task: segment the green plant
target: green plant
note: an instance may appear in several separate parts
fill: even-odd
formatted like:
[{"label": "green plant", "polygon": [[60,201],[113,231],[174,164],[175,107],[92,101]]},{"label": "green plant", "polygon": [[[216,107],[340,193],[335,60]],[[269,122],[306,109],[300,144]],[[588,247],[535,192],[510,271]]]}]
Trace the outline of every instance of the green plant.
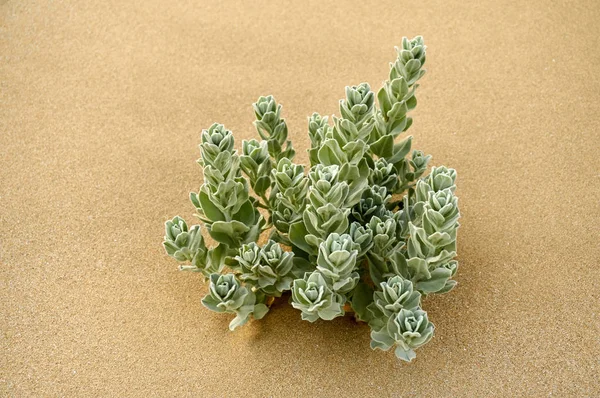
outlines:
[{"label": "green plant", "polygon": [[[200,225],[189,227],[179,216],[167,222],[164,245],[168,254],[181,263],[180,269],[202,273],[209,282],[209,293],[201,302],[213,311],[235,314],[231,329],[243,324],[251,317],[262,319],[274,298],[290,293],[291,306],[301,311],[302,319],[313,322],[319,319],[330,320],[351,311],[358,320],[369,323],[373,348],[388,350],[394,347],[397,358],[410,362],[415,356],[414,350],[428,342],[433,335],[434,327],[422,309],[422,298],[432,293],[446,293],[456,286],[456,234],[460,215],[455,190],[456,171],[445,167],[434,167],[425,175],[431,157],[412,148],[412,136],[398,138],[413,124],[409,113],[417,104],[415,92],[425,71],[426,48],[420,36],[411,40],[404,38],[387,80],[376,95],[367,83],[346,88],[346,98],[340,101],[340,116],[330,118],[314,113],[308,119],[310,168],[292,163],[295,152],[288,138],[288,127],[281,115],[281,107],[272,96],[262,97],[253,105],[256,117],[255,126],[261,140],[242,141],[240,155],[235,149],[233,134],[222,125],[216,123],[202,132],[199,163],[204,169],[204,182],[199,191],[189,196],[207,233],[217,244],[207,249]],[[269,242],[261,246],[256,242],[267,233]]]}]

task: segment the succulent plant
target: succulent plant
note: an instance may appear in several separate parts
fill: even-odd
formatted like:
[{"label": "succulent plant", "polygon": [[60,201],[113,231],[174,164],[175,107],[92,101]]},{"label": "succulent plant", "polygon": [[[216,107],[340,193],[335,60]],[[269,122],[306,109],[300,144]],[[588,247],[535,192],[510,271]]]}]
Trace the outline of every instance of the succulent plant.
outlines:
[{"label": "succulent plant", "polygon": [[456,170],[442,166],[440,167],[433,167],[430,173],[425,180],[434,192],[440,191],[447,188],[454,192],[455,188]]},{"label": "succulent plant", "polygon": [[240,164],[241,168],[248,177],[252,188],[255,193],[260,196],[264,196],[271,185],[271,180],[270,175],[272,168],[272,164],[268,150],[267,141],[258,141],[253,139],[249,141],[242,141],[242,154],[240,157]]},{"label": "succulent plant", "polygon": [[311,168],[309,172],[309,178],[311,182],[311,187],[309,195],[309,201],[312,207],[319,208],[327,204],[331,204],[339,208],[344,207],[346,201],[348,197],[349,187],[345,181],[338,181],[340,167],[335,165],[324,166],[320,164]]},{"label": "succulent plant", "polygon": [[197,225],[189,229],[185,221],[181,217],[177,216],[165,223],[165,233],[163,245],[168,255],[181,262],[192,260],[198,251],[206,251],[203,238],[201,232],[201,227]]},{"label": "succulent plant", "polygon": [[[296,212],[285,205],[281,200],[277,200],[275,206],[272,210],[272,218],[273,226],[277,229],[272,233],[280,237],[282,236],[279,232],[285,234],[289,233],[290,226],[291,224],[301,222],[302,218],[301,214]],[[286,244],[290,245],[289,240],[285,239]]]},{"label": "succulent plant", "polygon": [[368,83],[362,83],[357,86],[350,86],[346,87],[346,99],[340,100],[340,111],[342,118],[346,119],[357,126],[361,126],[373,117],[375,101],[375,96]]},{"label": "succulent plant", "polygon": [[347,231],[349,223],[348,216],[350,209],[348,204],[350,187],[346,181],[340,181],[341,168],[336,165],[325,165],[319,164],[310,169],[309,176],[311,183],[308,193],[308,202],[302,217],[302,221],[294,224],[290,227],[290,239],[292,243],[309,254],[315,255],[321,243],[329,236],[334,233],[340,234]]},{"label": "succulent plant", "polygon": [[304,167],[301,165],[293,164],[288,158],[283,158],[278,162],[277,167],[272,173],[273,179],[278,189],[278,192],[285,192],[288,188],[293,188],[304,182]]},{"label": "succulent plant", "polygon": [[418,36],[410,40],[407,38],[403,38],[402,47],[397,47],[398,57],[396,61],[391,65],[390,76],[390,80],[400,77],[404,78],[411,86],[424,75],[425,71],[421,68],[425,64],[426,58],[426,48],[422,36]]},{"label": "succulent plant", "polygon": [[359,245],[354,243],[348,234],[341,235],[336,233],[331,233],[325,241],[320,244],[316,268],[325,278],[329,283],[333,291],[341,294],[350,292],[356,285],[359,279],[359,275],[356,271],[356,262],[358,253]]},{"label": "succulent plant", "polygon": [[371,186],[375,185],[386,189],[386,193],[393,193],[395,189],[398,184],[398,175],[395,168],[393,164],[389,163],[385,158],[381,158],[374,161],[373,167],[369,176],[369,182]]},{"label": "succulent plant", "polygon": [[260,97],[253,105],[256,117],[255,126],[262,139],[267,141],[268,149],[271,156],[277,161],[283,158],[293,159],[295,152],[292,146],[291,141],[287,140],[288,134],[288,129],[285,120],[280,117],[282,106],[277,104],[273,96]]},{"label": "succulent plant", "polygon": [[305,275],[304,279],[298,279],[294,280],[292,290],[292,306],[300,310],[302,319],[313,322],[320,318],[326,320],[330,320],[340,316],[344,315],[343,304],[344,300],[343,296],[333,292],[329,287],[322,275],[318,271]]},{"label": "succulent plant", "polygon": [[215,123],[208,129],[202,131],[200,148],[202,157],[200,162],[204,166],[210,165],[214,167],[218,164],[217,160],[220,154],[229,154],[233,153],[234,139],[232,132],[226,129],[222,124]]},{"label": "succulent plant", "polygon": [[[306,200],[309,184],[308,178],[304,174],[304,166],[293,164],[289,159],[283,158],[278,163],[277,168],[272,170],[271,177],[273,184],[273,188],[271,191],[271,199],[269,202],[272,206],[271,210],[273,224],[278,231],[285,234],[289,233],[290,225],[296,222],[300,222],[302,218],[302,213],[305,208]],[[289,242],[286,237],[284,241]]]},{"label": "succulent plant", "polygon": [[329,203],[317,209],[308,205],[304,213],[302,222],[293,224],[290,230],[290,240],[303,250],[310,254],[314,254],[321,243],[325,239],[332,233],[342,233],[346,231],[349,225],[348,216],[350,209],[341,209]]},{"label": "succulent plant", "polygon": [[293,164],[289,159],[284,158],[279,161],[276,169],[272,170],[272,179],[276,188],[274,191],[278,200],[282,202],[285,206],[295,212],[299,212],[304,209],[309,185],[309,181],[304,174],[304,166]]},{"label": "succulent plant", "polygon": [[425,258],[413,257],[407,260],[402,254],[394,253],[389,262],[387,268],[379,269],[371,272],[376,272],[383,278],[392,275],[400,275],[407,279],[411,280],[415,289],[423,294],[438,293],[445,293],[453,289],[456,285],[456,281],[450,279],[455,275],[458,267],[458,262],[451,259],[457,254],[454,252],[449,252],[444,250],[437,256]]},{"label": "succulent plant", "polygon": [[353,219],[366,226],[374,216],[380,219],[390,218],[390,213],[386,206],[391,196],[387,194],[387,188],[374,185],[364,191],[360,200],[352,209],[351,215]]},{"label": "succulent plant", "polygon": [[428,196],[428,200],[424,203],[422,217],[422,225],[426,233],[431,235],[437,232],[452,234],[456,227],[460,214],[458,208],[458,198],[452,192],[449,187],[445,189],[437,192],[430,192]]},{"label": "succulent plant", "polygon": [[332,127],[328,123],[328,116],[322,116],[315,112],[308,119],[308,124],[309,136],[311,143],[311,148],[308,150],[311,166],[319,164],[318,155],[318,151],[325,139],[332,138]]},{"label": "succulent plant", "polygon": [[349,234],[352,240],[358,246],[354,246],[359,248],[357,257],[360,259],[370,250],[373,244],[373,231],[359,222],[353,222],[350,226],[349,230]]},{"label": "succulent plant", "polygon": [[[434,167],[426,174],[431,156],[413,148],[413,136],[403,135],[412,125],[411,111],[417,106],[417,82],[425,74],[426,47],[421,36],[412,39],[404,38],[390,67],[389,78],[375,93],[367,82],[345,88],[345,97],[339,101],[339,115],[323,116],[315,112],[308,119],[310,167],[292,163],[295,151],[289,138],[288,126],[281,114],[282,106],[271,96],[260,97],[253,105],[256,129],[260,138],[241,141],[241,151],[236,150],[233,133],[217,122],[201,133],[200,149],[204,180],[198,191],[189,196],[203,225],[188,226],[181,217],[166,221],[163,245],[168,255],[180,262],[180,269],[199,273],[209,281],[208,294],[201,302],[215,312],[235,314],[229,329],[265,316],[274,298],[289,295],[292,306],[300,311],[302,319],[312,322],[343,316],[350,308],[357,320],[367,322],[371,329],[372,348],[388,350],[395,346],[396,357],[409,362],[416,356],[414,350],[431,340],[434,329],[420,303],[425,295],[447,293],[456,286],[456,240],[460,214],[456,194],[456,170],[444,166]],[[201,232],[207,232],[217,244],[207,248]]]},{"label": "succulent plant", "polygon": [[374,302],[371,306],[371,309],[374,314],[381,314],[382,316],[389,317],[397,313],[402,309],[416,309],[420,304],[421,294],[417,291],[413,291],[413,282],[397,275],[390,278],[386,281],[380,283],[380,291],[374,291]]},{"label": "succulent plant", "polygon": [[373,232],[373,246],[370,252],[383,258],[387,258],[390,253],[395,250],[399,241],[396,235],[396,222],[394,218],[389,218],[382,220],[375,216],[371,220],[368,225]]},{"label": "succulent plant", "polygon": [[232,313],[237,315],[231,322],[229,326],[231,330],[246,323],[252,313],[255,319],[261,319],[268,311],[268,307],[263,303],[256,303],[256,296],[252,291],[241,285],[239,281],[234,274],[225,274],[223,275],[215,273],[210,276],[209,294],[202,299],[203,305],[215,312],[222,313]]},{"label": "succulent plant", "polygon": [[399,177],[399,181],[394,192],[402,192],[412,187],[415,180],[416,180],[423,175],[432,156],[426,155],[421,151],[413,150],[411,159],[404,158],[399,162],[395,163],[394,165]]},{"label": "succulent plant", "polygon": [[420,309],[409,310],[407,309],[401,309],[400,311],[389,318],[385,326],[381,330],[371,332],[371,347],[374,349],[381,349],[386,351],[396,345],[395,354],[400,360],[411,361],[416,357],[414,350],[425,344],[433,337],[434,329],[434,325],[429,322],[426,312]]},{"label": "succulent plant", "polygon": [[293,253],[283,251],[280,245],[270,239],[267,244],[261,248],[254,242],[244,245],[239,249],[239,253],[234,259],[239,271],[241,272],[240,279],[269,296],[278,297],[285,291],[290,289],[293,278],[291,272],[293,265]]}]

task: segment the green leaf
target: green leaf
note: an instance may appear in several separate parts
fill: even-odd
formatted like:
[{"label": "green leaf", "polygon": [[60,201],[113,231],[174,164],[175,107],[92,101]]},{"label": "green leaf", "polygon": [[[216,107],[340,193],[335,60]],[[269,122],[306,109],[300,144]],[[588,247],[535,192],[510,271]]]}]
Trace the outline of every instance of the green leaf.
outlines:
[{"label": "green leaf", "polygon": [[394,144],[394,140],[392,135],[385,135],[380,138],[374,143],[370,145],[370,148],[373,153],[379,157],[390,158],[393,154]]},{"label": "green leaf", "polygon": [[319,148],[312,148],[307,151],[308,152],[311,165],[312,166],[313,166],[319,163],[318,156],[318,152]]},{"label": "green leaf", "polygon": [[201,300],[201,301],[204,306],[212,311],[220,313],[225,312],[222,308],[218,307],[217,305],[219,302],[215,300],[212,296],[208,295]]},{"label": "green leaf", "polygon": [[395,354],[397,358],[407,362],[411,362],[415,357],[416,359],[416,354],[414,350],[410,349],[406,350],[400,346],[396,346],[398,347],[395,350]]},{"label": "green leaf", "polygon": [[457,284],[458,283],[454,280],[448,280],[443,288],[437,291],[436,293],[439,294],[443,294],[448,292],[454,289]]},{"label": "green leaf", "polygon": [[315,271],[315,265],[310,263],[307,259],[295,255],[293,259],[293,267],[291,271],[292,275],[297,279],[301,279],[304,278],[305,273],[309,273]]},{"label": "green leaf", "polygon": [[406,101],[407,107],[409,111],[415,108],[417,104],[417,101],[416,96],[413,95]]},{"label": "green leaf", "polygon": [[239,221],[244,224],[249,226],[254,224],[255,220],[255,209],[250,200],[247,200],[240,208],[240,209],[237,213],[233,215],[232,219]]},{"label": "green leaf", "polygon": [[415,281],[426,280],[430,279],[431,275],[428,269],[427,261],[421,258],[417,257],[412,258],[408,259],[407,264],[409,271],[410,269],[411,280]]},{"label": "green leaf", "polygon": [[370,321],[372,317],[372,313],[367,310],[367,306],[373,302],[373,289],[363,281],[359,281],[354,291],[351,304],[353,309],[356,314],[358,319],[366,322]]},{"label": "green leaf", "polygon": [[343,160],[345,157],[343,152],[338,143],[335,139],[329,139],[324,142],[322,147],[318,152],[318,158],[321,163],[325,165],[341,165],[345,163]]},{"label": "green leaf", "polygon": [[440,267],[430,272],[431,276],[428,280],[424,280],[418,281],[415,285],[415,289],[421,291],[425,293],[432,293],[441,290],[445,287],[446,283],[451,276],[451,272],[448,268]]},{"label": "green leaf", "polygon": [[388,120],[396,122],[401,120],[405,118],[408,110],[406,103],[403,101],[399,102],[396,102],[392,107],[388,113],[387,116],[388,116]]},{"label": "green leaf", "polygon": [[352,164],[356,164],[362,159],[364,155],[367,150],[366,144],[362,140],[358,140],[353,142],[350,142],[343,147],[342,151],[348,163]]},{"label": "green leaf", "polygon": [[403,160],[408,153],[410,152],[412,143],[412,136],[408,136],[408,137],[393,146],[393,155],[386,159],[389,163],[396,164]]},{"label": "green leaf", "polygon": [[227,256],[227,252],[228,248],[225,244],[220,244],[217,246],[209,250],[210,267],[212,272],[221,272],[225,264],[225,260]]},{"label": "green leaf", "polygon": [[216,241],[232,247],[238,247],[243,240],[243,234],[249,231],[249,227],[238,221],[225,222],[219,221],[212,224],[209,229],[209,233]]},{"label": "green leaf", "polygon": [[290,226],[289,238],[292,243],[299,248],[307,253],[311,253],[315,252],[314,248],[313,248],[306,242],[305,237],[308,233],[308,232],[303,222],[296,222]]},{"label": "green leaf", "polygon": [[384,86],[379,90],[377,95],[379,104],[380,107],[385,120],[387,121],[388,119],[387,114],[390,110],[392,106]]},{"label": "green leaf", "polygon": [[269,309],[266,305],[261,303],[262,304],[259,304],[255,305],[253,312],[253,317],[258,320],[263,318],[269,310]]},{"label": "green leaf", "polygon": [[412,126],[413,120],[411,117],[407,117],[406,119],[406,123],[404,127],[403,131],[406,131]]},{"label": "green leaf", "polygon": [[253,188],[256,194],[260,196],[264,194],[270,187],[271,183],[271,180],[269,176],[263,176],[258,178]]},{"label": "green leaf", "polygon": [[200,191],[198,195],[199,202],[201,206],[202,211],[207,218],[214,222],[217,221],[226,221],[226,217],[212,202],[208,196],[205,191]]},{"label": "green leaf", "polygon": [[201,209],[201,206],[198,198],[198,194],[194,192],[191,192],[190,195],[190,199],[195,208],[200,209]]}]

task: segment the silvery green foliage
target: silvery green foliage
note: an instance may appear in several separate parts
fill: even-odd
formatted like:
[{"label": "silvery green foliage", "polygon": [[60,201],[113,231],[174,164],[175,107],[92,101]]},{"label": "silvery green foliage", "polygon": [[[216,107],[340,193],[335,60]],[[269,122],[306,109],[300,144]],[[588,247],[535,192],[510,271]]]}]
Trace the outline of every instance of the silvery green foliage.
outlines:
[{"label": "silvery green foliage", "polygon": [[371,333],[371,347],[374,349],[381,349],[386,351],[396,345],[395,353],[398,358],[409,362],[417,356],[413,350],[425,344],[433,337],[434,325],[429,322],[426,312],[420,309],[401,309],[399,312],[390,317],[385,325],[379,330],[373,330]]},{"label": "silvery green foliage", "polygon": [[212,238],[221,243],[235,249],[244,243],[256,240],[265,222],[263,218],[255,207],[249,195],[247,180],[241,176],[240,165],[240,158],[233,149],[234,140],[231,132],[222,125],[214,123],[209,129],[202,132],[202,142],[200,146],[202,157],[199,163],[203,165],[205,181],[198,193],[191,193],[190,198],[205,223]]},{"label": "silvery green foliage", "polygon": [[422,226],[428,234],[434,234],[435,232],[455,234],[455,227],[460,215],[458,209],[458,200],[450,189],[448,188],[437,192],[430,191],[428,194],[428,199],[424,204],[422,208]]},{"label": "silvery green foliage", "polygon": [[177,216],[165,223],[165,233],[163,245],[168,255],[174,258],[181,263],[180,268],[182,270],[200,272],[206,277],[215,272],[220,272],[224,265],[224,257],[223,253],[224,247],[219,246],[209,250],[205,245],[200,225],[195,225],[188,229],[186,222],[181,217]]},{"label": "silvery green foliage", "polygon": [[428,184],[432,191],[436,192],[447,188],[454,192],[455,188],[456,170],[447,168],[444,166],[439,167],[433,167],[430,174],[424,181]]},{"label": "silvery green foliage", "polygon": [[255,294],[247,288],[241,285],[239,281],[234,274],[222,274],[215,273],[210,275],[209,294],[202,299],[203,305],[216,312],[223,313],[232,313],[237,315],[229,325],[230,330],[234,330],[237,327],[246,323],[251,314],[257,319],[261,319],[268,311],[268,307],[263,303],[257,303]]},{"label": "silvery green foliage", "polygon": [[457,271],[458,263],[453,259],[456,255],[456,233],[459,226],[458,220],[460,216],[458,205],[458,200],[454,195],[456,174],[455,170],[444,167],[434,167],[429,176],[417,182],[415,192],[415,198],[416,202],[412,207],[414,219],[408,223],[409,234],[405,256],[396,256],[392,259],[392,263],[404,277],[409,279],[415,284],[415,288],[425,294],[432,293],[444,293],[450,291],[457,283],[451,279]]},{"label": "silvery green foliage", "polygon": [[165,235],[163,245],[168,255],[181,262],[187,261],[191,261],[198,252],[206,252],[206,249],[199,225],[192,226],[190,230],[185,222],[181,217],[177,216],[165,223]]},{"label": "silvery green foliage", "polygon": [[374,301],[370,306],[373,313],[380,316],[389,317],[403,309],[414,309],[419,307],[421,296],[419,292],[413,290],[413,284],[408,280],[396,275],[390,278],[386,281],[380,283],[380,287],[381,291],[375,291],[374,296]]},{"label": "silvery green foliage", "polygon": [[249,141],[242,141],[242,154],[240,157],[240,167],[248,177],[251,186],[254,192],[263,198],[271,185],[270,173],[272,168],[272,164],[268,149],[267,141],[258,141],[253,139]]},{"label": "silvery green foliage", "polygon": [[[412,148],[413,136],[403,135],[413,123],[410,113],[417,105],[418,80],[425,74],[426,47],[421,36],[403,39],[396,60],[390,64],[389,77],[376,92],[366,83],[346,87],[344,99],[339,100],[339,116],[323,116],[314,112],[308,119],[310,168],[292,162],[295,153],[288,138],[288,127],[281,115],[281,107],[272,96],[260,97],[253,106],[256,128],[261,139],[243,141],[238,155],[232,132],[217,122],[202,132],[200,147],[204,181],[198,193],[192,193],[190,197],[206,230],[219,245],[207,249],[199,226],[189,227],[179,216],[167,222],[164,245],[167,253],[182,263],[181,269],[199,272],[210,279],[209,294],[202,302],[213,311],[237,314],[230,328],[246,323],[251,314],[258,320],[269,310],[265,304],[291,290],[291,304],[301,311],[302,318],[313,322],[318,319],[331,320],[351,308],[357,320],[367,322],[371,328],[372,347],[387,350],[394,346],[397,358],[410,362],[415,356],[414,350],[431,339],[434,328],[421,307],[421,298],[429,294],[448,292],[456,286],[456,238],[460,214],[455,193],[456,170],[442,166],[427,171],[431,156]],[[269,231],[270,240],[262,247],[257,244],[260,234]],[[233,273],[220,275],[226,263]]]},{"label": "silvery green foliage", "polygon": [[267,141],[268,145],[268,150],[271,156],[277,161],[284,158],[293,159],[295,152],[292,146],[291,141],[287,140],[288,134],[288,129],[285,120],[280,117],[282,106],[277,104],[275,100],[272,96],[263,97],[261,96],[253,106],[257,120],[254,123],[257,130],[262,139]]},{"label": "silvery green foliage", "polygon": [[376,216],[371,218],[368,226],[373,232],[373,247],[369,253],[385,259],[389,257],[389,254],[395,250],[400,242],[396,233],[397,223],[395,219],[391,217],[382,219]]},{"label": "silvery green foliage", "polygon": [[385,189],[387,193],[394,193],[399,182],[398,178],[398,174],[394,165],[390,163],[384,158],[379,159],[375,160],[369,176],[369,184],[381,187]]},{"label": "silvery green foliage", "polygon": [[[364,83],[358,86],[346,88],[347,99],[340,101],[341,118],[333,117],[334,123],[333,128],[329,128],[327,124],[321,120],[321,127],[314,130],[324,134],[319,140],[320,146],[316,153],[316,157],[319,163],[325,166],[335,165],[339,166],[339,180],[348,182],[349,188],[349,196],[345,203],[351,206],[359,200],[368,183],[369,169],[368,162],[365,156],[369,150],[368,141],[373,129],[374,101],[374,96],[368,84]],[[317,119],[309,121],[309,127],[318,125]]]},{"label": "silvery green foliage", "polygon": [[402,42],[402,47],[397,47],[398,59],[391,65],[390,76],[390,80],[400,77],[404,78],[409,83],[407,84],[412,85],[423,76],[425,72],[422,68],[426,59],[426,48],[422,36],[418,36],[410,40],[405,37]]},{"label": "silvery green foliage", "polygon": [[413,185],[414,181],[421,177],[426,170],[431,157],[430,155],[425,155],[422,151],[414,150],[412,153],[411,159],[405,158],[395,164],[395,169],[397,172],[399,179],[398,183],[396,186],[395,192],[403,192]]},{"label": "silvery green foliage", "polygon": [[337,165],[330,165],[326,166],[319,164],[312,167],[309,173],[310,185],[307,205],[302,216],[302,220],[293,224],[290,228],[290,239],[292,243],[309,254],[316,255],[320,244],[329,236],[335,233],[339,234],[343,233],[348,229],[349,223],[348,216],[351,204],[347,202],[354,200],[350,194],[350,185],[345,181],[340,179],[341,168]]},{"label": "silvery green foliage", "polygon": [[301,310],[301,316],[303,320],[307,320],[313,322],[320,318],[326,320],[330,320],[336,317],[344,315],[344,311],[342,307],[345,300],[343,296],[332,291],[322,275],[318,272],[314,272],[310,274],[306,273],[304,278],[294,280],[292,290],[292,306],[297,309]]},{"label": "silvery green foliage", "polygon": [[221,165],[227,165],[220,159],[225,158],[229,160],[230,156],[233,152],[234,140],[233,134],[221,124],[215,123],[207,130],[203,130],[201,136],[201,142],[200,147],[202,156],[199,162],[204,166],[210,165],[219,169]]},{"label": "silvery green foliage", "polygon": [[374,93],[372,92],[368,83],[362,83],[357,86],[346,87],[346,99],[340,100],[340,112],[343,118],[346,119],[356,126],[362,127],[366,124],[373,123],[372,119],[374,110],[375,98]]},{"label": "silvery green foliage", "polygon": [[308,124],[309,136],[311,143],[311,148],[308,150],[311,166],[313,166],[319,163],[318,156],[318,151],[325,139],[331,137],[332,133],[332,127],[328,123],[328,116],[322,116],[315,112],[308,119]]},{"label": "silvery green foliage", "polygon": [[[404,38],[402,48],[397,48],[398,56],[395,62],[391,64],[390,75],[389,79],[378,92],[377,97],[380,109],[375,114],[375,125],[369,141],[371,152],[380,157],[384,158],[388,163],[393,164],[400,181],[396,186],[395,193],[401,193],[410,187],[408,183],[417,179],[423,165],[422,159],[417,155],[413,153],[413,165],[405,157],[411,151],[412,139],[411,135],[394,144],[395,138],[412,126],[412,118],[408,117],[408,112],[415,108],[417,103],[415,92],[418,86],[416,82],[422,77],[425,72],[423,68],[426,48],[421,37],[417,37],[411,40]],[[425,166],[429,158],[425,158]],[[411,171],[411,166],[415,167]]]},{"label": "silvery green foliage", "polygon": [[334,292],[342,294],[347,293],[354,289],[359,279],[359,275],[356,271],[356,262],[360,245],[353,242],[351,236],[347,234],[341,235],[332,232],[325,241],[320,244],[316,268],[325,278],[331,288]]},{"label": "silvery green foliage", "polygon": [[378,98],[381,109],[381,111],[378,128],[384,127],[386,133],[395,137],[408,128],[411,124],[412,119],[408,118],[407,113],[416,107],[416,98],[414,95],[415,87],[411,88],[403,77],[400,77],[384,83],[378,94]]},{"label": "silvery green foliage", "polygon": [[365,190],[360,200],[352,209],[351,215],[353,219],[367,226],[373,217],[377,217],[380,219],[391,217],[391,213],[386,206],[391,196],[387,194],[387,190],[385,187],[381,187],[377,185],[373,185]]},{"label": "silvery green foliage", "polygon": [[276,169],[272,170],[271,178],[274,182],[274,188],[271,193],[273,208],[272,218],[275,228],[282,233],[288,233],[291,224],[301,221],[303,212],[305,208],[307,194],[309,186],[309,180],[304,174],[304,166],[293,164],[289,159],[283,158],[278,163]]},{"label": "silvery green foliage", "polygon": [[349,230],[349,234],[353,242],[358,245],[358,258],[360,261],[371,248],[373,244],[373,232],[368,226],[364,226],[359,222],[353,222],[350,226]]},{"label": "silvery green foliage", "polygon": [[270,296],[279,297],[284,291],[289,290],[293,279],[291,272],[293,265],[293,253],[283,251],[280,245],[271,240],[266,245],[261,248],[254,242],[244,245],[239,249],[239,253],[234,259],[239,271],[241,272],[240,279],[250,285]]}]

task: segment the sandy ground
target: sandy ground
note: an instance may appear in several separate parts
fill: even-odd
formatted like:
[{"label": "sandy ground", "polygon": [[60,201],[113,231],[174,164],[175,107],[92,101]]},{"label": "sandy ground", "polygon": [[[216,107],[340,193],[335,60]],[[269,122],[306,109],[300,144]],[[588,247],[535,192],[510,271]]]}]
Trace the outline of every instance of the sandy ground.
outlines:
[{"label": "sandy ground", "polygon": [[[228,2],[72,2],[1,1],[0,14],[0,171],[1,317],[0,396],[199,396],[203,397],[390,396],[600,396],[600,227],[600,38],[598,1],[565,2],[447,1],[411,2]],[[251,105],[259,95],[273,94],[282,103],[301,162],[307,162],[306,117],[314,111],[332,115],[347,85],[366,81],[378,89],[403,35],[424,34],[429,48],[426,77],[422,81],[413,128],[414,146],[434,155],[434,163],[456,167],[463,215],[459,239],[459,287],[451,294],[428,299],[425,305],[437,327],[436,336],[411,365],[397,362],[393,354],[370,350],[368,328],[347,318],[310,324],[288,305],[278,305],[267,318],[231,333],[226,329],[230,318],[210,313],[199,302],[206,288],[197,275],[180,273],[161,247],[164,220],[178,214],[193,222],[188,193],[201,185],[201,173],[196,163],[200,130],[219,120],[236,133],[237,143],[254,136]]]}]

